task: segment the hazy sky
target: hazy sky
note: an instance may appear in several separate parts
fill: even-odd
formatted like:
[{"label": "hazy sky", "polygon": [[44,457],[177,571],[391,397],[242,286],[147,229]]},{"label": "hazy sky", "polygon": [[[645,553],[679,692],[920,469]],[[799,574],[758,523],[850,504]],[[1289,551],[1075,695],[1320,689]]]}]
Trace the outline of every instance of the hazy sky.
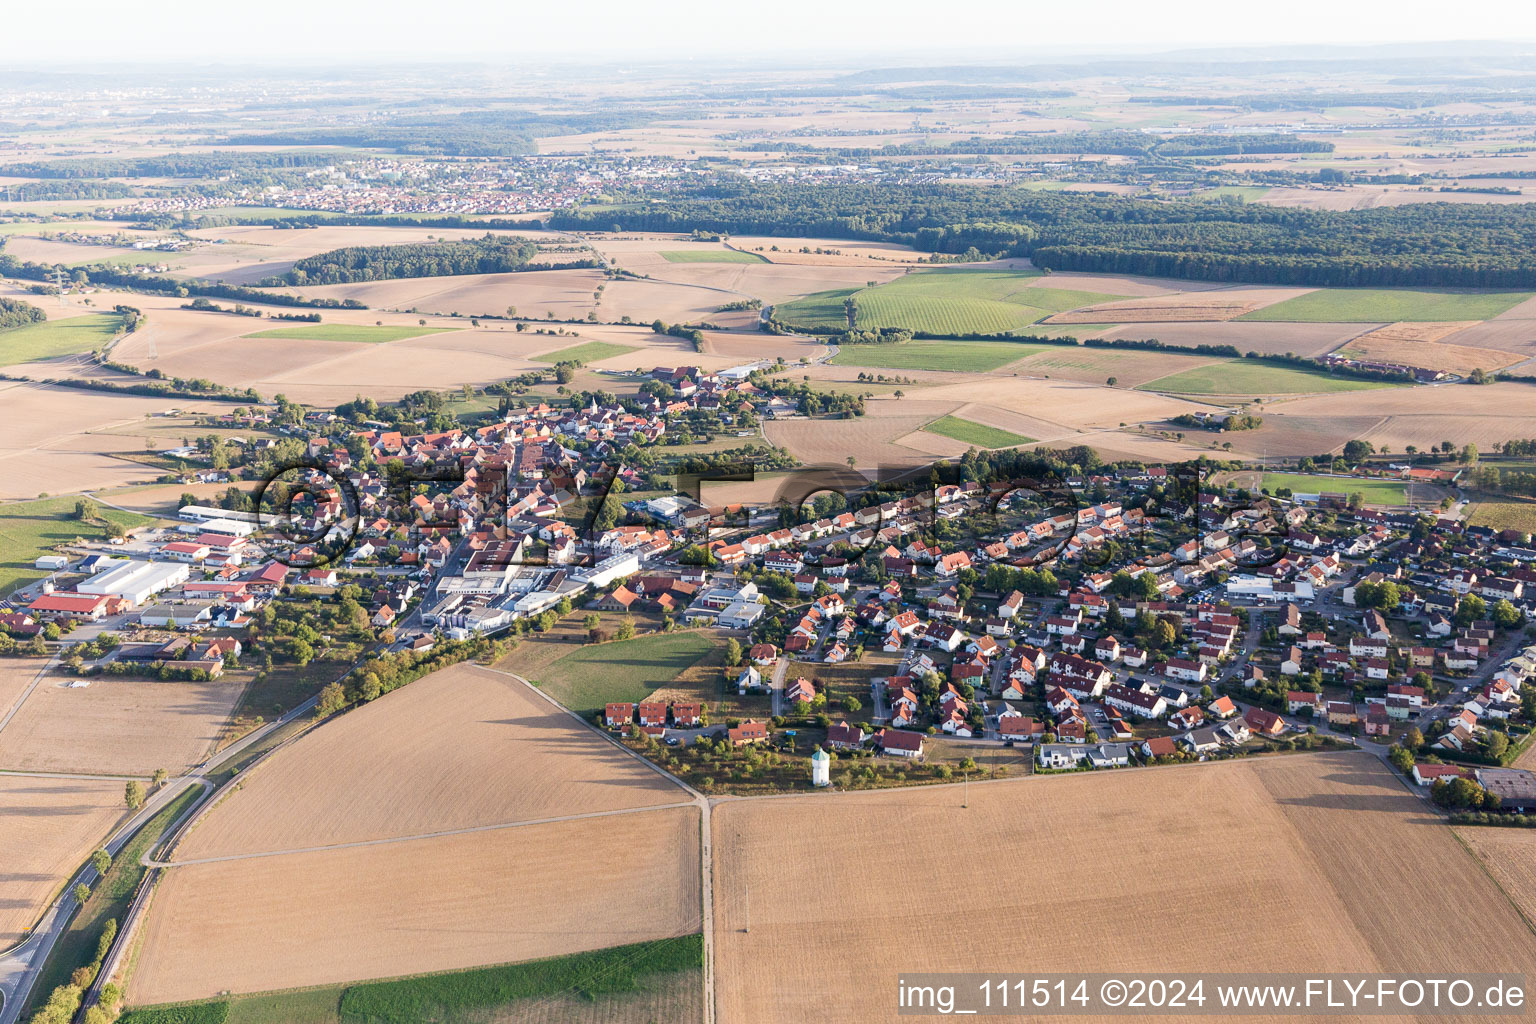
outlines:
[{"label": "hazy sky", "polygon": [[1234,0],[861,0],[504,0],[495,3],[478,0],[266,0],[253,4],[203,0],[160,0],[145,5],[112,0],[77,0],[69,5],[12,2],[4,17],[6,62],[109,60],[260,61],[371,60],[383,57],[515,56],[600,54],[607,58],[695,55],[714,60],[788,53],[829,57],[883,54],[1037,58],[1065,51],[1162,50],[1228,45],[1400,43],[1454,40],[1536,40],[1536,2],[1529,0],[1287,0],[1274,4]]}]

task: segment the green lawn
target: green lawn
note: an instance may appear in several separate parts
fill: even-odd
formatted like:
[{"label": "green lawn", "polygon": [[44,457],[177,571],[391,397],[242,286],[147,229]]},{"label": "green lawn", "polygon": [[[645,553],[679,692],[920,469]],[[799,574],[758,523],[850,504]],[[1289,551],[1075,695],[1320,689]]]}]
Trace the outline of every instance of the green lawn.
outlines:
[{"label": "green lawn", "polygon": [[851,295],[857,304],[857,326],[864,329],[903,328],[934,334],[1001,333],[1020,330],[1051,314],[1124,297],[1114,294],[1030,286],[1041,277],[1040,272],[954,267],[914,272],[875,287],[822,292],[774,307],[776,317],[787,323],[810,328],[841,328],[847,325],[842,301]]},{"label": "green lawn", "polygon": [[1358,380],[1328,373],[1236,359],[1181,371],[1140,385],[1139,390],[1184,394],[1234,395],[1261,397],[1279,394],[1350,391],[1397,386],[1390,383]]},{"label": "green lawn", "polygon": [[538,356],[529,357],[534,361],[552,364],[564,361],[574,360],[586,364],[634,351],[636,347],[603,342],[588,342]]},{"label": "green lawn", "polygon": [[654,633],[630,640],[580,647],[556,660],[535,682],[544,690],[567,707],[582,713],[598,709],[610,702],[639,701],[663,684],[669,682],[701,659],[714,646],[706,635],[696,632]]},{"label": "green lawn", "polygon": [[1470,525],[1491,527],[1500,530],[1517,530],[1527,533],[1536,533],[1536,501],[1511,498],[1491,497],[1487,499],[1480,499],[1470,507],[1467,521]]},{"label": "green lawn", "polygon": [[948,437],[982,448],[992,449],[1013,447],[1036,440],[1010,431],[981,424],[951,415],[947,415],[923,427],[926,431]]},{"label": "green lawn", "polygon": [[667,261],[673,263],[764,263],[768,262],[764,257],[752,253],[726,249],[720,250],[697,250],[663,251],[659,254]]},{"label": "green lawn", "polygon": [[835,365],[904,370],[934,370],[964,372],[988,372],[1020,359],[1043,352],[1059,351],[1063,346],[1008,342],[933,341],[921,340],[897,344],[841,346],[839,352],[829,362]]},{"label": "green lawn", "polygon": [[[669,1000],[665,980],[674,977],[685,979],[702,969],[703,936],[694,934],[520,963],[291,992],[279,992],[194,1003],[133,1008],[120,1018],[121,1024],[416,1024],[432,1021],[482,1021],[522,1019],[559,1019],[546,1011],[563,999],[597,1003],[623,1020],[664,1020]],[[523,1000],[538,1000],[526,1006],[531,1015],[497,1013],[499,1007],[516,1008]]]},{"label": "green lawn", "polygon": [[[43,577],[46,573],[33,568],[34,560],[56,545],[72,541],[78,537],[103,541],[106,535],[103,525],[82,522],[73,518],[76,497],[55,497],[45,499],[0,505],[0,595],[7,594],[18,586]],[[128,528],[147,525],[156,521],[151,517],[100,507],[100,516]]]},{"label": "green lawn", "polygon": [[1264,473],[1260,486],[1273,494],[1278,488],[1290,488],[1293,492],[1308,493],[1332,492],[1346,494],[1361,493],[1367,505],[1407,505],[1408,501],[1405,484],[1388,480],[1315,475]]},{"label": "green lawn", "polygon": [[122,318],[115,313],[92,313],[8,330],[0,332],[0,365],[12,365],[61,356],[93,351],[105,345],[121,328]]},{"label": "green lawn", "polygon": [[446,332],[461,328],[432,328],[417,326],[392,326],[333,324],[316,324],[312,325],[271,329],[245,335],[246,338],[296,338],[305,340],[383,343],[414,337]]},{"label": "green lawn", "polygon": [[1523,292],[1435,291],[1400,289],[1323,288],[1237,317],[1241,321],[1347,322],[1444,321],[1485,320],[1504,312],[1536,293]]}]

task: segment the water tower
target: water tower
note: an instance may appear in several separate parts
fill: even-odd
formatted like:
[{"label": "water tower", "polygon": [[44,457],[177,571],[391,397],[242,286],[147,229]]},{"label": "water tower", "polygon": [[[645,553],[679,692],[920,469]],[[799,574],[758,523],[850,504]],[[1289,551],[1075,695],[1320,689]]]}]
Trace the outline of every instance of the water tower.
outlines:
[{"label": "water tower", "polygon": [[823,787],[830,785],[830,758],[828,754],[818,747],[811,756],[811,770],[812,782],[814,786]]}]

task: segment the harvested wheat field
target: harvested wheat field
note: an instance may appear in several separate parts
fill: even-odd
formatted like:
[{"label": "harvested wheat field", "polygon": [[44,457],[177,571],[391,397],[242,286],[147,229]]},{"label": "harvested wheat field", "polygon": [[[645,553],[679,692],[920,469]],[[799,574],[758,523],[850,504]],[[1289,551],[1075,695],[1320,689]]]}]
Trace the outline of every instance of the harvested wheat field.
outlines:
[{"label": "harvested wheat field", "polygon": [[765,437],[774,444],[783,446],[805,463],[843,465],[850,456],[866,467],[883,463],[908,464],[918,461],[918,453],[896,441],[963,404],[958,399],[944,402],[893,400],[871,400],[866,404],[868,415],[846,419],[794,419],[765,421],[763,425]]},{"label": "harvested wheat field", "polygon": [[143,926],[140,950],[126,989],[132,1003],[154,1003],[211,997],[225,991],[238,993],[346,982],[525,960],[693,933],[700,928],[699,811],[691,806],[320,851],[173,866],[164,876]]},{"label": "harvested wheat field", "polygon": [[1457,827],[1454,832],[1474,853],[1497,883],[1536,928],[1536,833],[1529,829],[1492,827]]},{"label": "harvested wheat field", "polygon": [[1536,357],[1536,319],[1514,317],[1509,315],[1523,309],[1532,309],[1534,300],[1528,300],[1499,317],[1479,323],[1449,336],[1446,340],[1457,345],[1482,349],[1494,349],[1509,353],[1521,359]]},{"label": "harvested wheat field", "polygon": [[1097,336],[1110,339],[1159,340],[1170,346],[1194,347],[1200,345],[1232,345],[1244,353],[1254,351],[1263,354],[1289,354],[1312,357],[1322,355],[1376,325],[1315,322],[1311,323],[1244,321],[1240,322],[1133,323],[1121,325],[1102,332]]},{"label": "harvested wheat field", "polygon": [[102,842],[125,811],[121,780],[82,780],[0,775],[0,805],[3,809],[5,827],[0,829],[0,950],[5,950],[18,941],[73,871]]},{"label": "harvested wheat field", "polygon": [[[721,1017],[728,1020],[865,1022],[897,1019],[889,986],[898,971],[974,971],[978,950],[1001,951],[1002,960],[1046,972],[1080,970],[1087,960],[1108,971],[1528,971],[1536,959],[1536,935],[1443,824],[1371,755],[1348,753],[1291,756],[1151,770],[1044,777],[972,786],[964,809],[959,786],[721,803],[714,811],[716,957]],[[961,914],[926,901],[891,899],[893,883],[946,877],[959,864],[985,864],[994,883]],[[786,863],[795,864],[836,900],[772,899]],[[1476,929],[1431,929],[1425,922],[1475,919]],[[1065,877],[1068,883],[1041,887],[1036,880]]]},{"label": "harvested wheat field", "polygon": [[[1387,419],[1380,416],[1308,415],[1284,414],[1285,405],[1257,407],[1253,410],[1264,418],[1264,424],[1257,429],[1217,435],[1223,440],[1230,440],[1237,452],[1267,456],[1291,456],[1314,455],[1336,451],[1351,439],[1363,438],[1383,425]],[[1191,432],[1186,435],[1194,439],[1204,432]],[[1170,425],[1168,429],[1181,429]]]},{"label": "harvested wheat field", "polygon": [[176,773],[198,762],[211,752],[244,688],[239,681],[169,682],[97,677],[83,687],[69,686],[77,677],[55,671],[44,678],[0,733],[0,769],[150,776],[157,767]]},{"label": "harvested wheat field", "polygon": [[[1190,293],[1186,292],[1101,303],[1053,315],[1044,320],[1043,324],[1155,323],[1189,321],[1226,321],[1272,304],[1290,299],[1313,290],[1309,288],[1247,287],[1218,289]],[[1053,275],[1050,286],[1059,288]]]},{"label": "harvested wheat field", "polygon": [[[0,499],[36,497],[40,492],[69,493],[154,479],[162,470],[114,457],[112,453],[144,448],[142,435],[103,439],[103,433],[115,434],[147,424],[146,416],[179,407],[177,399],[113,394],[77,389],[0,381]],[[199,402],[196,413],[216,415],[235,407],[231,404]]]},{"label": "harvested wheat field", "polygon": [[442,276],[306,287],[292,290],[309,297],[355,298],[374,310],[419,310],[443,314],[459,313],[466,317],[503,314],[511,304],[524,316],[543,317],[551,313],[559,319],[583,319],[594,306],[593,292],[607,279],[596,269],[562,269],[495,274]]},{"label": "harvested wheat field", "polygon": [[1401,389],[1388,388],[1304,397],[1267,406],[1263,414],[1268,426],[1272,414],[1278,422],[1292,416],[1319,418],[1374,416],[1381,424],[1373,434],[1344,433],[1339,443],[1356,436],[1390,444],[1400,449],[1411,442],[1422,449],[1446,439],[1460,445],[1470,442],[1485,446],[1497,441],[1536,436],[1536,410],[1532,406],[1529,386],[1515,383],[1497,383],[1485,386],[1453,385],[1415,388],[1411,393],[1411,411],[1404,412]]},{"label": "harvested wheat field", "polygon": [[1217,357],[1162,351],[1061,346],[1055,350],[1036,354],[1009,365],[1007,369],[1017,372],[1103,385],[1111,377],[1116,378],[1116,386],[1132,388],[1159,378],[1216,361]]},{"label": "harvested wheat field", "polygon": [[[1021,414],[1050,418],[1075,430],[1116,427],[1122,424],[1156,421],[1209,406],[1144,391],[1134,391],[1056,379],[1045,380],[992,375],[961,383],[953,383],[922,389],[922,401],[930,404],[945,401],[982,403]],[[871,408],[896,400],[881,399],[868,403]]]},{"label": "harvested wheat field", "polygon": [[45,666],[45,659],[8,659],[0,661],[0,719],[4,717],[18,702],[27,689]]},{"label": "harvested wheat field", "polygon": [[510,675],[462,663],[433,674],[310,732],[254,770],[241,788],[188,833],[178,852],[184,859],[338,844],[685,801],[685,792],[596,735]]},{"label": "harvested wheat field", "polygon": [[1338,355],[1349,358],[1394,363],[1465,375],[1477,368],[1492,372],[1522,360],[1521,356],[1507,351],[1446,343],[1441,339],[1475,325],[1478,321],[1431,323],[1397,323],[1362,334],[1336,351]]}]

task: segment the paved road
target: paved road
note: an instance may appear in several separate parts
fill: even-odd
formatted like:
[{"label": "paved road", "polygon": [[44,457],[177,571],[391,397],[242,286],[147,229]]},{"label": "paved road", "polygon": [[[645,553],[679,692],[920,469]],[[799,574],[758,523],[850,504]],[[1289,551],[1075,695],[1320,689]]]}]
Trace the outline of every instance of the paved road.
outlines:
[{"label": "paved road", "polygon": [[[0,1008],[0,1024],[15,1024],[38,973],[79,906],[72,892],[76,884],[94,885],[100,877],[94,866],[87,864],[65,884],[63,892],[45,912],[28,937],[16,946],[0,955],[0,994],[5,999]],[[190,785],[201,785],[206,789],[213,788],[206,780],[183,776],[169,782],[150,797],[136,814],[114,832],[102,846],[114,857],[140,828]]]},{"label": "paved road", "polygon": [[[71,890],[77,882],[94,883],[98,877],[93,866],[87,865],[65,887],[63,894],[50,906],[27,939],[13,949],[0,953],[0,1024],[15,1024],[39,972],[78,907]],[[183,775],[171,780],[149,798],[144,807],[102,845],[114,856],[134,833],[189,785],[198,785],[212,791],[212,783],[203,777],[210,767],[236,756],[275,730],[312,711],[318,702],[317,696],[296,707],[280,718],[212,755]],[[134,905],[121,924],[119,938],[126,936],[141,904],[137,898]],[[189,816],[204,804],[200,802],[187,810]],[[114,954],[123,947],[121,941],[114,946]],[[153,886],[147,885],[140,888],[146,891]]]}]

